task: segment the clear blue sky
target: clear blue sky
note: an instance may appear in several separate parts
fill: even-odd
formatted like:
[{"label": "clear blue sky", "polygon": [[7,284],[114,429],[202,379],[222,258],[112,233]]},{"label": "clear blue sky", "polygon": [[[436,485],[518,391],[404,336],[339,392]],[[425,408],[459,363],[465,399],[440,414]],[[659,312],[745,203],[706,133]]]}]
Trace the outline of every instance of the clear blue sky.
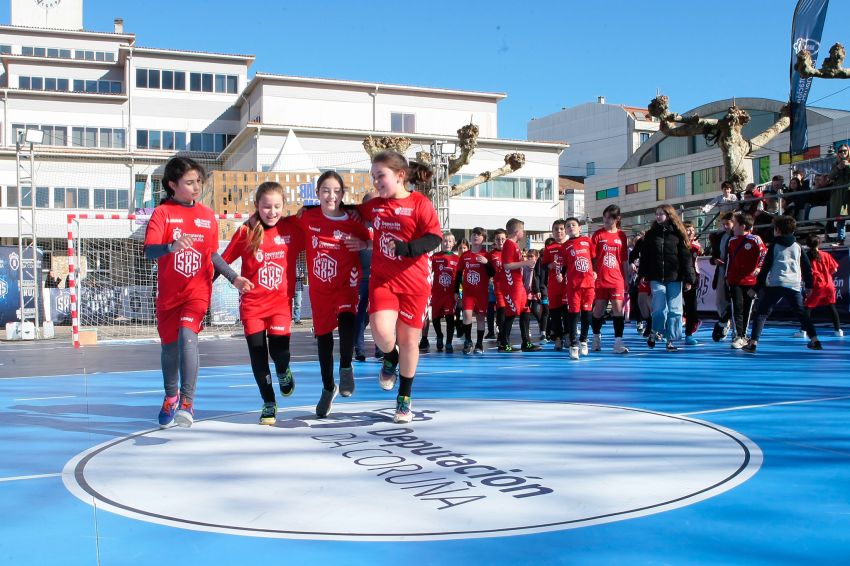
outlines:
[{"label": "clear blue sky", "polygon": [[[672,109],[682,112],[710,101],[733,96],[753,96],[787,99],[789,89],[790,25],[796,0],[714,0],[708,3],[661,0],[651,3],[617,0],[593,2],[571,0],[514,2],[471,0],[420,2],[288,0],[135,0],[85,0],[85,29],[111,32],[114,17],[124,17],[126,31],[135,33],[140,46],[252,54],[257,57],[250,71],[498,92],[509,95],[500,104],[499,137],[525,139],[528,120],[605,95],[608,102],[645,106],[659,89],[670,97]],[[834,41],[850,44],[850,30],[839,23],[850,21],[850,1],[832,0],[827,17],[821,59]],[[816,81],[809,98],[810,104],[850,109],[850,81]],[[9,1],[0,0],[0,21],[9,23]]]}]

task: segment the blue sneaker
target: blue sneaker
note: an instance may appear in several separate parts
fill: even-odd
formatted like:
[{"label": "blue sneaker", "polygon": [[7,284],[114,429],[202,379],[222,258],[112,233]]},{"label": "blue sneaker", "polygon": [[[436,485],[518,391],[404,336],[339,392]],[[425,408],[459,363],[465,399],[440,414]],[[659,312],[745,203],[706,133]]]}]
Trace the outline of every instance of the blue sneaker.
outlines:
[{"label": "blue sneaker", "polygon": [[685,344],[691,346],[698,345],[698,341],[696,340],[694,336],[690,335],[688,336],[687,336],[685,340]]},{"label": "blue sneaker", "polygon": [[174,421],[174,417],[178,406],[178,399],[175,395],[173,402],[169,402],[168,397],[165,397],[164,401],[158,416],[158,421],[161,428],[166,428],[172,425]]}]

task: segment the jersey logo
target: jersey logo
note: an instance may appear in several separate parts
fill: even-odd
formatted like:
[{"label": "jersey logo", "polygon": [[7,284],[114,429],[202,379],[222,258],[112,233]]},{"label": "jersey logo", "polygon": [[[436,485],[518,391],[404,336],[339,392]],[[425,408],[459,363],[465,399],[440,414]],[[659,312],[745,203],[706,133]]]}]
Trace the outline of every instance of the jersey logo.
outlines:
[{"label": "jersey logo", "polygon": [[390,243],[394,243],[394,238],[390,234],[384,233],[380,235],[379,243],[379,247],[382,254],[386,257],[393,259],[397,258],[396,257],[394,245],[391,248]]},{"label": "jersey logo", "polygon": [[744,249],[746,250],[750,250],[752,247],[752,243],[751,245],[748,241],[746,244],[745,242]]},{"label": "jersey logo", "polygon": [[271,291],[278,289],[283,280],[284,270],[280,266],[273,262],[268,262],[263,267],[258,270],[258,284],[263,287]]},{"label": "jersey logo", "polygon": [[175,227],[172,232],[172,240],[176,240],[180,238],[182,235],[182,231],[180,227]]},{"label": "jersey logo", "polygon": [[617,264],[617,259],[615,255],[611,254],[606,254],[603,259],[603,265],[608,268],[612,269],[616,268]]},{"label": "jersey logo", "polygon": [[313,249],[314,248],[315,250],[318,246],[319,241],[317,236],[313,235],[311,240]]},{"label": "jersey logo", "polygon": [[285,241],[280,235],[276,235],[273,240],[276,245],[280,245],[286,242]]},{"label": "jersey logo", "polygon": [[479,273],[475,271],[466,271],[466,280],[469,285],[477,286],[481,281],[481,277]]},{"label": "jersey logo", "polygon": [[575,262],[575,270],[580,273],[586,273],[590,271],[590,263],[587,258],[583,257],[578,257]]},{"label": "jersey logo", "polygon": [[333,258],[324,254],[320,254],[314,259],[313,266],[313,273],[318,279],[326,283],[330,282],[337,274],[337,261]]},{"label": "jersey logo", "polygon": [[262,263],[263,261],[264,255],[262,250],[258,249],[255,254],[255,258],[258,263]]},{"label": "jersey logo", "polygon": [[451,286],[452,281],[451,272],[441,272],[438,281],[441,286],[447,288]]},{"label": "jersey logo", "polygon": [[196,275],[201,267],[201,253],[192,248],[187,248],[174,254],[174,268],[176,272],[188,278]]},{"label": "jersey logo", "polygon": [[359,271],[357,267],[352,267],[350,274],[349,281],[349,286],[354,288],[359,286]]}]

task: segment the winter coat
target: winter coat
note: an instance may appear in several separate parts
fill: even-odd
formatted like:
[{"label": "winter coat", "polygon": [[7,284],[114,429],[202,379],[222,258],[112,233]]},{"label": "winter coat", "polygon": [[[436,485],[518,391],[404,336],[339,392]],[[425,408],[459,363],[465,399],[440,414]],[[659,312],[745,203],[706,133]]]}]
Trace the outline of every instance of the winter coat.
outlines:
[{"label": "winter coat", "polygon": [[639,275],[649,281],[662,281],[666,282],[677,281],[694,285],[697,281],[688,244],[670,223],[659,224],[654,223],[643,239],[641,245]]}]

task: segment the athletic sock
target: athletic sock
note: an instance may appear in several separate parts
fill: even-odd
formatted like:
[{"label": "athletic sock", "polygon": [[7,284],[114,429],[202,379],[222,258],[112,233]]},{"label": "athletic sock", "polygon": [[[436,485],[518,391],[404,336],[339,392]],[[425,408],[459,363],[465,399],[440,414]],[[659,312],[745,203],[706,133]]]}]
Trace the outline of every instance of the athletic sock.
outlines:
[{"label": "athletic sock", "polygon": [[[614,335],[616,337],[622,337],[624,332],[625,322],[625,316],[612,316],[613,321]],[[595,329],[593,333],[597,333]]]},{"label": "athletic sock", "polygon": [[400,380],[399,385],[398,396],[411,396],[412,386],[414,379],[413,377],[406,377],[400,375]]},{"label": "athletic sock", "polygon": [[593,334],[601,334],[601,330],[603,325],[603,321],[602,317],[596,318],[598,317],[593,316],[592,321],[592,328]]},{"label": "athletic sock", "polygon": [[477,330],[477,333],[475,346],[483,349],[483,338],[485,334],[485,330]]}]

